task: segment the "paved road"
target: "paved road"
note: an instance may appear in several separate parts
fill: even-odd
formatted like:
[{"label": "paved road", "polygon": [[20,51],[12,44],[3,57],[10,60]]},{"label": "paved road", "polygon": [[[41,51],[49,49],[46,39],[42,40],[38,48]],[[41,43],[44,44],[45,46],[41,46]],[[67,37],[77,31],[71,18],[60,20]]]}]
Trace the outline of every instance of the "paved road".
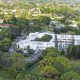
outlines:
[{"label": "paved road", "polygon": [[40,50],[38,51],[29,58],[24,60],[27,62],[33,62],[37,60],[37,58],[38,60],[41,55],[42,55],[42,51]]}]

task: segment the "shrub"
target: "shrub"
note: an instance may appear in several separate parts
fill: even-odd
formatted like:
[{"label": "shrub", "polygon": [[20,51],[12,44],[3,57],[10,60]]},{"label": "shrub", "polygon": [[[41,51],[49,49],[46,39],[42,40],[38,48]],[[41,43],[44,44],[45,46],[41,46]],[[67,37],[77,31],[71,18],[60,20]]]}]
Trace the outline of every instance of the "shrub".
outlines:
[{"label": "shrub", "polygon": [[67,72],[61,75],[60,80],[80,80],[80,77],[78,73],[71,71],[69,72]]}]

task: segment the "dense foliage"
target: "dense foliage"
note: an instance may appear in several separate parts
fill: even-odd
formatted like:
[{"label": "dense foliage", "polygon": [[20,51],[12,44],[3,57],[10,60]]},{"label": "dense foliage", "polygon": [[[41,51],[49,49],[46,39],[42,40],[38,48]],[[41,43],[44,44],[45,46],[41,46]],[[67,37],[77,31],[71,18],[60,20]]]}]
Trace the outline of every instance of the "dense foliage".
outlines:
[{"label": "dense foliage", "polygon": [[[30,56],[34,57],[33,54],[34,54],[34,50],[30,50],[29,46],[27,50],[28,54],[21,54],[17,48],[15,46],[15,48],[14,52],[9,52],[9,50],[12,46],[11,47],[11,42],[13,42],[17,36],[27,35],[31,32],[44,31],[51,31],[56,33],[75,34],[80,34],[80,12],[79,7],[80,9],[80,4],[71,4],[55,4],[57,3],[52,4],[48,3],[39,4],[31,3],[26,1],[23,3],[21,3],[16,0],[12,1],[14,2],[13,4],[9,4],[5,1],[4,5],[3,3],[0,3],[0,42],[0,80],[2,79],[3,80],[80,80],[80,60],[77,61],[77,59],[80,59],[80,46],[78,46],[70,45],[67,50],[67,55],[65,55],[63,51],[58,51],[58,50],[54,48],[47,48],[46,50],[42,51],[43,55],[41,55],[36,61],[30,62],[28,62],[25,60],[32,57]],[[49,40],[53,37],[50,35],[46,35],[41,38],[36,38],[37,41],[51,41]],[[51,21],[57,21],[59,22],[56,26],[54,25],[50,26]],[[66,26],[65,27],[57,28],[58,25],[59,27],[61,23],[62,24]],[[77,28],[69,26],[72,24],[76,24],[78,26],[76,27]],[[2,26],[5,24],[12,25],[10,26]],[[55,0],[46,0],[46,3],[47,1],[51,2]],[[3,23],[1,23],[1,20],[3,20]],[[56,42],[57,43],[57,37],[56,39]],[[57,44],[56,43],[56,46],[57,49]],[[39,2],[39,0],[37,1]],[[42,2],[41,0],[40,1]],[[54,27],[55,26],[55,29]]]},{"label": "dense foliage", "polygon": [[41,37],[43,38],[37,38],[34,40],[39,41],[49,42],[52,38],[52,36],[50,35],[45,35],[43,36]]}]

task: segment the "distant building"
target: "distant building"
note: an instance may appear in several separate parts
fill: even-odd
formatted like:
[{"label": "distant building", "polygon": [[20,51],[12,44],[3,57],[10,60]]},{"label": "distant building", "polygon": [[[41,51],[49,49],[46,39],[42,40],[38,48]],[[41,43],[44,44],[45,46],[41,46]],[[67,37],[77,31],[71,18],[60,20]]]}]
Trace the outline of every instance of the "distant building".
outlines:
[{"label": "distant building", "polygon": [[5,21],[3,19],[0,19],[0,24],[1,24]]},{"label": "distant building", "polygon": [[54,28],[58,29],[63,28],[66,26],[63,24],[60,24]]},{"label": "distant building", "polygon": [[61,23],[58,21],[51,21],[49,26],[51,27],[55,27],[53,26],[57,25]]},{"label": "distant building", "polygon": [[67,26],[78,29],[80,28],[76,25],[78,24],[71,24]]},{"label": "distant building", "polygon": [[76,22],[75,20],[67,20],[67,22],[72,23],[72,24]]},{"label": "distant building", "polygon": [[49,27],[55,28],[58,29],[65,27],[65,25],[60,23],[59,21],[51,21],[49,25]]},{"label": "distant building", "polygon": [[37,14],[41,14],[41,12],[39,8],[33,8],[29,10],[29,15],[30,13]]},{"label": "distant building", "polygon": [[11,13],[15,14],[17,11],[18,10],[13,9],[15,10],[11,10]]},{"label": "distant building", "polygon": [[66,24],[68,24],[69,27],[79,29],[79,28],[76,21],[74,20],[68,20],[67,19]]}]

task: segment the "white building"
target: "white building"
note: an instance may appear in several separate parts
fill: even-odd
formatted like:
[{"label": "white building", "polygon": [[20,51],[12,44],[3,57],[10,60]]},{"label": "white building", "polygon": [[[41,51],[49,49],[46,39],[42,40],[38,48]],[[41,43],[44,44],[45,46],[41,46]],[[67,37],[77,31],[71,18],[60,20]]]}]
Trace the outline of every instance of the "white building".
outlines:
[{"label": "white building", "polygon": [[60,23],[59,21],[51,21],[49,25],[49,27],[58,29],[66,27],[65,26],[65,25]]},{"label": "white building", "polygon": [[1,24],[5,21],[3,19],[0,19],[0,24]]},{"label": "white building", "polygon": [[74,28],[79,29],[78,25],[76,24],[71,24],[67,26]]},{"label": "white building", "polygon": [[[37,32],[33,33],[30,33],[28,37],[27,35],[27,38],[16,43],[16,44],[20,49],[24,49],[28,47],[29,45],[31,49],[36,50],[38,49],[43,50],[47,48],[48,47],[55,47],[55,46],[56,41],[58,45],[58,49],[63,50],[61,49],[67,48],[71,43],[72,45],[72,40],[74,40],[74,44],[76,45],[80,45],[80,35],[71,35],[59,34],[55,34],[50,32],[44,32],[42,33]],[[46,34],[51,35],[52,35],[52,39],[48,42],[40,41],[35,41],[36,38],[40,38]],[[56,35],[56,38],[55,36]]]},{"label": "white building", "polygon": [[[24,49],[28,47],[29,45],[30,48],[34,50],[38,49],[42,50],[47,48],[48,47],[55,47],[55,44],[52,42],[53,40],[54,35],[52,33],[46,32],[42,33],[36,32],[34,33],[30,33],[28,37],[27,35],[27,38],[24,40],[22,40],[16,43],[19,48]],[[52,35],[52,40],[51,38],[50,42],[46,42],[38,41],[33,41],[37,38],[40,38],[46,34],[48,35]]]},{"label": "white building", "polygon": [[55,47],[55,44],[53,43],[47,42],[43,42],[31,41],[33,42],[29,42],[25,43],[27,42],[21,42],[23,43],[19,42],[16,44],[19,45],[19,48],[24,49],[28,47],[29,45],[30,49],[37,50],[38,49],[42,50],[47,48],[48,47]]}]

